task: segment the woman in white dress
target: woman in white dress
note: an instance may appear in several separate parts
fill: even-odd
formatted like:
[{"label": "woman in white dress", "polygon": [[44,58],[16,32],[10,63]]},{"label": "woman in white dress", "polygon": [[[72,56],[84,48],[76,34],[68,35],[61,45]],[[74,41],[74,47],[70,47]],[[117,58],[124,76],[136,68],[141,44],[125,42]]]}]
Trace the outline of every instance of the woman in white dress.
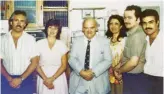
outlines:
[{"label": "woman in white dress", "polygon": [[60,28],[59,20],[51,19],[46,23],[45,30],[46,38],[38,41],[37,44],[38,56],[39,64],[37,68],[37,71],[39,75],[37,77],[37,94],[68,94],[68,90],[66,77],[65,72],[67,65],[67,55],[68,49],[64,43],[60,40],[61,26]]},{"label": "woman in white dress", "polygon": [[113,59],[112,60],[112,64],[110,68],[109,69],[109,80],[111,84],[111,94],[123,94],[123,84],[121,80],[123,79],[119,79],[119,80],[115,78],[114,71],[115,68],[119,68],[121,66],[121,62],[120,61],[122,57],[123,52],[125,43],[125,37],[126,35],[125,28],[123,19],[124,18],[118,15],[111,15],[109,18],[107,28],[108,26],[108,30],[106,34],[109,39],[110,43],[110,46],[109,46],[112,52]]}]

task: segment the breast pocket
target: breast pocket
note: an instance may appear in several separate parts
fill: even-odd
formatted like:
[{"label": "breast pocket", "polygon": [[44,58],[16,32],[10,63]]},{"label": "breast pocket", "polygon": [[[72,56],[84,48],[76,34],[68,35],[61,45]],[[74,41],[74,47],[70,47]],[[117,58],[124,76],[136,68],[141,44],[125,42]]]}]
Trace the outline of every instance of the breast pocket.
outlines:
[{"label": "breast pocket", "polygon": [[97,50],[97,53],[94,55],[98,56],[95,58],[98,59],[100,61],[103,59],[104,55],[104,51],[102,50]]}]

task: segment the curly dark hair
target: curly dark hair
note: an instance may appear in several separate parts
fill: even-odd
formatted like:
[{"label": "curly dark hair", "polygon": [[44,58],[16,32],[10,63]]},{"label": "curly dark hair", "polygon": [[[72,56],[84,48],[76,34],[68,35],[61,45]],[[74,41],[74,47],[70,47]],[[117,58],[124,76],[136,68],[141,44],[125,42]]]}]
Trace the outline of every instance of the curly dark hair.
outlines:
[{"label": "curly dark hair", "polygon": [[113,19],[117,19],[120,23],[122,26],[122,27],[119,34],[117,38],[117,40],[118,42],[120,37],[123,37],[121,38],[126,37],[126,31],[124,23],[123,17],[119,15],[111,15],[109,18],[108,23],[107,21],[107,26],[108,28],[106,34],[106,35],[108,38],[112,38],[113,34],[110,29],[109,26],[111,20]]}]

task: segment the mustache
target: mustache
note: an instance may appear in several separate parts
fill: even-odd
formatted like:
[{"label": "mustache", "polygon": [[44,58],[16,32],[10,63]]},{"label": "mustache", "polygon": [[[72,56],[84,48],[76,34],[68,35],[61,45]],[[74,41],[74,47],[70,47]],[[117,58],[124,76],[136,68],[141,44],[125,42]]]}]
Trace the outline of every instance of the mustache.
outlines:
[{"label": "mustache", "polygon": [[18,27],[23,28],[19,25],[15,26]]},{"label": "mustache", "polygon": [[150,27],[144,29],[146,30],[151,29],[152,31],[152,28],[148,28]]}]

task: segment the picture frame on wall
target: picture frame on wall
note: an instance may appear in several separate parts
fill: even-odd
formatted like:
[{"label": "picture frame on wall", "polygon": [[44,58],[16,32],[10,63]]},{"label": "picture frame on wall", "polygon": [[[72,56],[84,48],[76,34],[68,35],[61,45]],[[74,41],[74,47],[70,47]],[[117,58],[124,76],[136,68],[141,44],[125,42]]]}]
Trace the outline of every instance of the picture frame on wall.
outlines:
[{"label": "picture frame on wall", "polygon": [[94,10],[82,10],[82,17],[83,19],[87,17],[93,17],[94,19]]}]

